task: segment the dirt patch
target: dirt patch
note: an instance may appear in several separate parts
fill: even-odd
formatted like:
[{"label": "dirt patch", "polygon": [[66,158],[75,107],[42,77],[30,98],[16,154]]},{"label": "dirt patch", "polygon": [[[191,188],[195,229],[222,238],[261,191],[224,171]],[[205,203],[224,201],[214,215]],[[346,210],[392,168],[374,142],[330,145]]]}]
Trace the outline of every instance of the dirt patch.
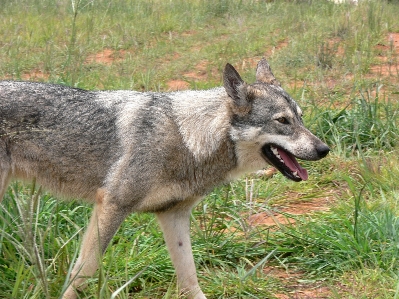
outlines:
[{"label": "dirt patch", "polygon": [[194,68],[194,70],[190,72],[183,74],[183,77],[187,78],[188,80],[199,81],[207,81],[207,80],[209,76],[216,77],[220,75],[218,70],[215,68],[210,68],[209,63],[209,61],[205,60],[201,60]]},{"label": "dirt patch", "polygon": [[[280,203],[273,205],[272,209],[247,216],[248,224],[252,226],[276,226],[296,223],[295,216],[306,215],[315,212],[321,212],[328,211],[335,200],[337,192],[334,188],[330,190],[325,190],[322,196],[317,196],[309,197],[308,194],[304,193],[288,191],[283,196],[284,200]],[[253,173],[253,176],[258,177],[269,178],[279,172],[275,167],[268,167],[270,168]]]},{"label": "dirt patch", "polygon": [[370,67],[370,71],[371,75],[377,75],[381,77],[388,77],[392,76],[393,78],[398,77],[399,73],[399,33],[389,33],[386,37],[384,42],[377,45],[375,50],[378,51],[378,57],[379,63],[378,65],[374,65]]},{"label": "dirt patch", "polygon": [[47,81],[49,78],[49,74],[45,73],[40,70],[34,70],[28,73],[25,73],[21,75],[21,79],[25,81]]},{"label": "dirt patch", "polygon": [[[177,79],[168,81],[166,84],[168,88],[168,91],[184,90],[189,89],[190,85],[189,81],[202,82],[208,81],[209,77],[217,77],[220,75],[218,70],[215,67],[211,68],[209,61],[205,60],[201,60],[193,69],[191,72],[187,72],[182,75],[183,79]],[[172,59],[177,59],[179,54],[175,54]]]},{"label": "dirt patch", "polygon": [[275,297],[279,299],[326,299],[331,297],[331,291],[328,287],[324,286],[322,282],[316,283],[304,283],[304,273],[297,271],[289,269],[284,269],[280,267],[272,266],[266,266],[263,270],[266,275],[271,276],[283,281],[286,286],[287,292],[274,294]]},{"label": "dirt patch", "polygon": [[186,30],[188,31],[183,31],[181,34],[181,36],[185,37],[189,37],[193,36],[198,32],[194,30]]},{"label": "dirt patch", "polygon": [[272,211],[266,211],[250,215],[248,219],[248,223],[252,226],[259,226],[259,225],[272,227],[281,225],[292,224],[296,222],[295,216],[305,215],[309,214],[313,212],[319,212],[328,211],[331,205],[334,200],[334,191],[330,191],[329,193],[322,197],[318,197],[307,200],[301,200],[302,194],[296,193],[291,192],[287,193],[286,198],[292,199],[284,205],[274,206]]},{"label": "dirt patch", "polygon": [[[371,65],[368,73],[365,77],[368,79],[376,80],[377,79],[380,85],[378,91],[381,94],[391,91],[397,92],[397,85],[399,81],[399,33],[388,33],[383,42],[382,42],[375,47],[378,55],[377,58],[377,64]],[[370,95],[373,97],[377,96],[377,89],[371,91]]]},{"label": "dirt patch", "polygon": [[275,294],[276,298],[281,299],[326,299],[331,298],[331,293],[329,289],[325,287],[313,287],[315,288],[300,290],[296,290],[290,293],[289,295],[285,294]]},{"label": "dirt patch", "polygon": [[108,65],[110,65],[114,63],[114,62],[118,62],[123,60],[127,53],[127,51],[123,50],[104,49],[103,51],[93,54],[88,56],[85,62],[88,64],[93,63]]},{"label": "dirt patch", "polygon": [[[89,55],[85,61],[86,64],[93,64],[93,63],[106,65],[110,65],[116,62],[121,62],[125,57],[128,51],[122,50],[104,49],[104,50],[94,54]],[[22,74],[20,79],[27,81],[47,81],[49,78],[49,74],[45,73],[37,69]]]},{"label": "dirt patch", "polygon": [[181,80],[172,80],[167,82],[168,91],[172,91],[185,90],[189,89],[190,85],[188,82]]}]

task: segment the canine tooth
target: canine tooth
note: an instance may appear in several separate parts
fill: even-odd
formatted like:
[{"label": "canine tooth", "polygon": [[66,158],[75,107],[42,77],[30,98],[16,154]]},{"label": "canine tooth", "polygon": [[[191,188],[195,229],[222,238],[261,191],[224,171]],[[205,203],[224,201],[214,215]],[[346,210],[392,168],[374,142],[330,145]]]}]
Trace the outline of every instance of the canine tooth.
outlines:
[{"label": "canine tooth", "polygon": [[273,153],[280,161],[280,162],[284,162],[280,155],[279,154],[277,148],[273,147],[271,147],[271,149]]},{"label": "canine tooth", "polygon": [[296,177],[299,177],[297,173],[297,171],[296,171],[294,173],[293,171],[293,175]]}]

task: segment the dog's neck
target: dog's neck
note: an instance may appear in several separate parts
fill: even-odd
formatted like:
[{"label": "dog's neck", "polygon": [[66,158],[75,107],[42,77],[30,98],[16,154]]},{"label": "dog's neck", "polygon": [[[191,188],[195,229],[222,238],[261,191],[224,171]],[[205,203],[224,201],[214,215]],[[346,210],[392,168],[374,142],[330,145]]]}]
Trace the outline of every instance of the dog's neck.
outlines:
[{"label": "dog's neck", "polygon": [[219,149],[223,142],[226,142],[229,138],[230,113],[229,104],[224,87],[203,91],[185,91],[173,93],[169,96],[173,99],[173,113],[175,113],[180,133],[186,146],[190,150],[197,161],[201,161],[210,157]]}]

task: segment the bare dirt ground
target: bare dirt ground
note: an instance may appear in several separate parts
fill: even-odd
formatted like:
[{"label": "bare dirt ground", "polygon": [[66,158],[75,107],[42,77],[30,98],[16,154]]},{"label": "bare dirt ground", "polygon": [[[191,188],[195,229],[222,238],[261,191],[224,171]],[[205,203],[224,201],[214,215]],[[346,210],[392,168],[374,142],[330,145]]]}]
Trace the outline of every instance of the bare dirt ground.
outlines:
[{"label": "bare dirt ground", "polygon": [[[313,198],[310,200],[300,200],[301,194],[289,192],[285,196],[291,200],[274,207],[273,211],[262,212],[255,214],[249,216],[248,221],[251,226],[265,226],[271,229],[278,229],[282,225],[295,225],[295,216],[305,216],[317,212],[328,211],[335,199],[334,190],[328,192],[328,194],[322,197]],[[281,281],[282,285],[285,285],[285,293],[281,293],[273,294],[279,299],[324,299],[331,298],[331,289],[322,282],[314,282],[310,283],[306,281],[306,274],[294,270],[276,266],[269,266],[264,268],[264,273],[273,277]]]},{"label": "bare dirt ground", "polygon": [[288,193],[286,197],[290,199],[284,205],[280,205],[275,207],[274,211],[263,212],[254,214],[248,217],[248,221],[251,226],[256,226],[261,225],[271,227],[289,224],[294,224],[296,221],[295,216],[305,215],[310,213],[317,212],[328,211],[330,206],[334,201],[334,192],[335,191],[331,190],[331,195],[326,195],[325,197],[313,198],[310,200],[300,200],[295,198],[300,198],[301,194]]},{"label": "bare dirt ground", "polygon": [[39,81],[48,80],[49,78],[49,74],[43,72],[39,70],[34,70],[28,73],[25,73],[21,75],[21,79],[26,81],[35,80],[41,80]]},{"label": "bare dirt ground", "polygon": [[288,291],[284,294],[280,293],[274,294],[277,299],[311,299],[315,298],[320,299],[326,299],[331,298],[331,293],[330,289],[322,285],[322,283],[303,283],[302,280],[304,278],[304,274],[299,272],[287,270],[283,269],[279,267],[271,267],[264,268],[265,273],[271,275],[276,278],[284,282]]},{"label": "bare dirt ground", "polygon": [[86,60],[86,63],[95,63],[107,65],[110,65],[116,62],[122,61],[128,51],[120,50],[105,49],[99,52],[88,56]]},{"label": "bare dirt ground", "polygon": [[379,53],[379,64],[371,67],[370,71],[371,75],[375,75],[383,77],[394,77],[399,75],[399,33],[389,33],[386,37],[385,42],[377,45],[377,49]]}]

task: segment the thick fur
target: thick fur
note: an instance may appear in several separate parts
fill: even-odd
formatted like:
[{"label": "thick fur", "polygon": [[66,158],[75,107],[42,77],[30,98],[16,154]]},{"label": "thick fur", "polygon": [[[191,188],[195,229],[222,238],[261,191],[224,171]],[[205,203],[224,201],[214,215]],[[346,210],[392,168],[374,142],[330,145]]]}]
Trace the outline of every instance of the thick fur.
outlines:
[{"label": "thick fur", "polygon": [[[328,147],[303,126],[300,109],[295,102],[278,84],[265,60],[260,60],[257,70],[257,83],[247,85],[232,66],[227,64],[224,73],[224,87],[203,91],[184,91],[169,93],[136,92],[132,91],[87,91],[53,84],[4,81],[0,83],[0,200],[11,179],[35,179],[47,189],[63,197],[83,198],[94,203],[94,211],[82,243],[80,254],[71,276],[72,283],[64,294],[64,298],[76,298],[78,289],[84,287],[85,277],[93,275],[97,268],[100,257],[123,220],[132,212],[152,212],[156,213],[177,274],[179,287],[190,298],[200,299],[205,297],[198,284],[191,248],[189,232],[189,222],[191,209],[199,200],[216,186],[231,180],[246,172],[262,169],[270,163],[275,164],[263,149],[270,144],[302,159],[315,160],[322,158],[328,153]],[[294,175],[293,179],[301,179]]]}]

